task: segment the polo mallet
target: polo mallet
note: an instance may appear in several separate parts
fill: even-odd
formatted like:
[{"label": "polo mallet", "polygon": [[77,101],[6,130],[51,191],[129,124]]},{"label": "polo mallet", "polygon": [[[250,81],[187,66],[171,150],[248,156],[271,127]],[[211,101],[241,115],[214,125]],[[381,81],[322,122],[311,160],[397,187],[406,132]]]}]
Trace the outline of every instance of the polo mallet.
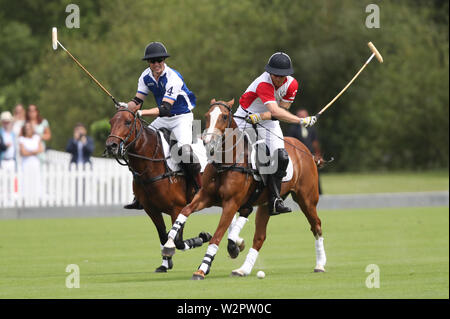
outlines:
[{"label": "polo mallet", "polygon": [[328,108],[338,99],[353,82],[359,75],[374,57],[381,63],[383,63],[383,59],[381,55],[372,42],[368,42],[368,46],[372,52],[372,54],[366,62],[362,67],[350,81],[341,91],[339,94],[324,107],[320,110],[316,117],[317,118]]},{"label": "polo mallet", "polygon": [[112,100],[116,106],[117,107],[119,107],[119,104],[106,88],[103,87],[91,74],[73,55],[58,41],[57,34],[57,28],[53,26],[52,31],[52,46],[54,50],[57,50],[58,46],[59,45],[72,59],[83,71],[85,71],[88,76],[106,93]]}]

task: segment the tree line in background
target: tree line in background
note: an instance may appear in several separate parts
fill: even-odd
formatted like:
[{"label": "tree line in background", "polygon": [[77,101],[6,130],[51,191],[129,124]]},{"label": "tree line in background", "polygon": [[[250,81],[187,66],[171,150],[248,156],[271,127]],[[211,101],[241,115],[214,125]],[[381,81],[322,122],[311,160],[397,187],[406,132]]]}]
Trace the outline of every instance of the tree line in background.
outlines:
[{"label": "tree line in background", "polygon": [[[11,109],[16,103],[37,104],[52,126],[53,138],[49,146],[62,151],[76,122],[84,122],[95,131],[97,155],[102,153],[107,123],[115,111],[112,101],[60,49],[53,51],[51,45],[51,26],[57,26],[59,40],[118,100],[127,101],[135,95],[139,75],[148,66],[141,59],[146,45],[152,41],[163,41],[171,55],[166,63],[181,72],[189,88],[197,95],[197,106],[194,112],[195,118],[202,120],[212,98],[227,100],[235,97],[237,107],[239,98],[253,79],[260,75],[271,54],[282,50],[291,56],[300,88],[291,111],[304,107],[314,115],[343,88],[370,55],[367,42],[372,41],[384,57],[385,63],[372,62],[338,101],[316,123],[325,157],[335,156],[335,161],[327,170],[349,171],[385,169],[415,169],[448,168],[449,154],[449,76],[448,1],[361,1],[353,0],[331,1],[243,0],[239,1],[213,0],[153,0],[135,1],[77,0],[80,11],[80,29],[65,28],[66,7],[71,1],[24,0],[15,2],[0,0],[0,61],[0,110]],[[380,9],[380,28],[366,28],[365,21],[367,16],[366,5],[376,3]],[[156,106],[150,97],[144,104],[144,108]]]}]

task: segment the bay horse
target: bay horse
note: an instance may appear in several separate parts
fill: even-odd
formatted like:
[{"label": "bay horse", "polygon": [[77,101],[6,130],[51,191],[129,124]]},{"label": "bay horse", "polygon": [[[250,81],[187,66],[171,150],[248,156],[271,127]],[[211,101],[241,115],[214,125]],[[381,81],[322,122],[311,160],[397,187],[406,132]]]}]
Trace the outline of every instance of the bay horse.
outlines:
[{"label": "bay horse", "polygon": [[[244,155],[244,160],[238,164],[236,160],[242,153],[246,154],[250,151],[245,145],[240,147],[236,144],[232,150],[232,161],[217,163],[211,162],[206,166],[202,179],[202,187],[190,203],[181,212],[176,221],[176,225],[184,225],[188,216],[194,212],[210,206],[221,206],[223,209],[218,226],[210,242],[206,253],[198,269],[192,276],[192,280],[203,280],[210,270],[212,262],[217,252],[219,244],[237,211],[240,210],[240,215],[246,217],[250,214],[251,210],[239,208],[248,207],[248,202],[258,189],[258,182],[254,179],[248,157]],[[317,162],[304,144],[294,138],[285,137],[285,146],[293,165],[293,177],[288,181],[282,183],[280,194],[285,198],[289,193],[298,204],[308,220],[315,238],[316,260],[315,272],[325,272],[326,257],[323,242],[321,222],[317,214],[316,207],[319,199]],[[258,206],[255,219],[255,231],[252,246],[242,267],[232,271],[232,276],[244,276],[249,275],[265,239],[267,226],[270,217],[267,204],[268,190],[264,187],[251,206]],[[203,138],[204,144],[215,143],[224,136],[227,128],[238,130],[236,123],[233,118],[232,109],[235,99],[226,102],[213,99],[210,104],[210,108],[206,115],[206,131],[207,136]],[[177,228],[172,228],[168,235],[169,238],[163,249],[163,255],[172,256],[175,252],[174,238],[177,234]],[[220,149],[224,153],[228,153],[223,138]],[[236,253],[230,253],[231,258],[238,257]],[[233,251],[229,241],[228,251]]]},{"label": "bay horse", "polygon": [[[165,224],[162,213],[169,214],[173,224],[182,209],[187,205],[194,194],[194,187],[187,188],[191,183],[187,183],[181,171],[173,171],[168,168],[163,149],[161,138],[158,132],[148,127],[143,119],[139,118],[136,113],[139,107],[133,108],[120,107],[110,121],[111,131],[106,141],[106,150],[109,155],[114,157],[121,165],[127,165],[133,176],[133,191],[137,199],[153,222],[158,233],[161,246],[168,240]],[[180,229],[180,235],[175,239],[177,249],[186,250],[198,247],[211,239],[211,234],[202,231],[198,237],[191,238],[183,241],[183,229]],[[154,272],[166,272],[173,267],[172,257],[162,256],[163,262]]]}]

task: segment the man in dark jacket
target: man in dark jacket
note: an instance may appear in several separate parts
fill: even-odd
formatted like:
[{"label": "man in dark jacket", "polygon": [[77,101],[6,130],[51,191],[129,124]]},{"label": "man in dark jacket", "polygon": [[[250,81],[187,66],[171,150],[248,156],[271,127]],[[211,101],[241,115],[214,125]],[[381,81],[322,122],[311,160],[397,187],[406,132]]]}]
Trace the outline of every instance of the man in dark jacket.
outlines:
[{"label": "man in dark jacket", "polygon": [[94,148],[94,143],[92,138],[87,135],[87,131],[85,126],[81,123],[77,123],[74,128],[74,133],[73,138],[70,139],[66,147],[66,151],[72,154],[71,163],[82,164],[91,163],[90,158],[93,152]]}]

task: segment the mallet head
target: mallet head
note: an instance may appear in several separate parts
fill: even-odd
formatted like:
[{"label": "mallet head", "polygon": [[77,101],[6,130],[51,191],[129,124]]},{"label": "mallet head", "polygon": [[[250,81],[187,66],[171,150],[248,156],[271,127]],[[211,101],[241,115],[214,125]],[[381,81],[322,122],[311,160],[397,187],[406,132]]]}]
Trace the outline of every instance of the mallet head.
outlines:
[{"label": "mallet head", "polygon": [[373,44],[374,43],[370,42],[369,41],[368,46],[373,53],[374,53],[377,60],[381,63],[383,63],[383,58],[379,52]]},{"label": "mallet head", "polygon": [[58,45],[57,34],[57,29],[58,28],[54,27],[52,29],[52,46],[54,50],[57,50]]}]

